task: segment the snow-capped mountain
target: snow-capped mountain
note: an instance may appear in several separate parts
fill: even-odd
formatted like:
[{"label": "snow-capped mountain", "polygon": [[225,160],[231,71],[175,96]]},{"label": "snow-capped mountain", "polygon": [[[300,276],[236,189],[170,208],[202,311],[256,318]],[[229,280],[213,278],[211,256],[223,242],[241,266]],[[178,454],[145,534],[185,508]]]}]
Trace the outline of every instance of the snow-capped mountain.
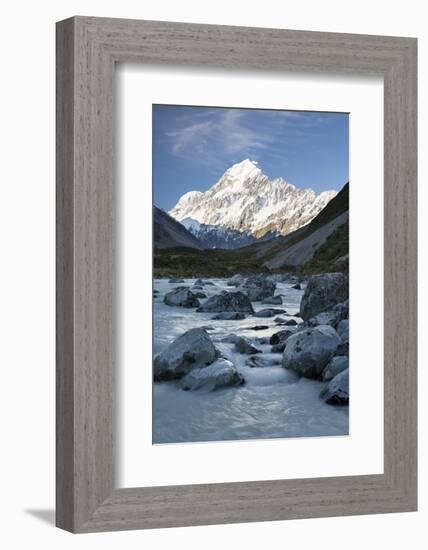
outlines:
[{"label": "snow-capped mountain", "polygon": [[[173,209],[169,211],[170,216],[183,223],[189,231],[195,235],[203,242],[208,238],[207,234],[213,231],[212,226],[220,226],[221,230],[216,229],[217,236],[228,229],[238,232],[228,242],[236,242],[235,246],[227,246],[228,249],[251,244],[248,237],[256,239],[271,234],[285,235],[310,222],[338,192],[326,191],[318,195],[311,189],[300,189],[281,178],[269,179],[258,166],[257,162],[247,159],[230,167],[215,184],[205,192],[191,191],[183,195]],[[217,246],[224,247],[227,239],[220,240]]]}]

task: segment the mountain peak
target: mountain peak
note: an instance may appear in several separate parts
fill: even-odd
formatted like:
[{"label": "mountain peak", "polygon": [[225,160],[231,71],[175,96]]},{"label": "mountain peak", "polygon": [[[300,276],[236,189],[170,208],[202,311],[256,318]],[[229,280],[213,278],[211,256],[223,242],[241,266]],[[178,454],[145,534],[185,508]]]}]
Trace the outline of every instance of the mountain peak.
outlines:
[{"label": "mountain peak", "polygon": [[[324,192],[318,195],[311,189],[300,189],[281,178],[271,179],[262,172],[256,161],[247,158],[231,166],[213,186],[203,193],[194,191],[183,195],[174,208],[169,211],[170,215],[179,221],[189,218],[206,226],[219,226],[244,233],[248,232],[257,238],[272,232],[284,235],[310,222],[336,194],[336,192]],[[196,229],[192,226],[191,231]]]},{"label": "mountain peak", "polygon": [[240,162],[235,164],[228,169],[225,173],[230,177],[241,179],[246,179],[250,177],[253,177],[262,173],[260,169],[257,165],[257,161],[254,161],[247,158]]}]

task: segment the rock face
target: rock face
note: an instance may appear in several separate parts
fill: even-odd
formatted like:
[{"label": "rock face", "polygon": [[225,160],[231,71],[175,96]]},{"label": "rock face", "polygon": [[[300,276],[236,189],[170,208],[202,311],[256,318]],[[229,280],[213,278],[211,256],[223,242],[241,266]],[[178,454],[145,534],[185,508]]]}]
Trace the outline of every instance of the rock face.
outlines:
[{"label": "rock face", "polygon": [[329,404],[334,405],[345,405],[349,404],[349,369],[346,369],[335,376],[329,383],[321,392],[320,396]]},{"label": "rock face", "polygon": [[215,313],[228,312],[240,312],[249,314],[253,314],[254,312],[253,308],[249,299],[246,295],[241,292],[231,292],[223,291],[221,294],[212,296],[200,307],[195,311],[200,312],[211,312]]},{"label": "rock face", "polygon": [[213,391],[220,388],[244,384],[244,380],[231,361],[223,358],[220,358],[210,365],[202,368],[198,368],[191,371],[180,380],[179,385],[183,390],[192,391],[202,389],[206,391]]},{"label": "rock face", "polygon": [[338,374],[348,368],[349,364],[349,359],[345,356],[334,356],[324,370],[322,374],[322,381],[328,381],[335,377]]},{"label": "rock face", "polygon": [[286,343],[283,355],[282,364],[283,367],[294,371],[301,376],[318,379],[321,375],[323,370],[335,353],[336,350],[341,341],[337,333],[331,326],[325,325],[321,325],[317,327],[306,329],[290,336]]},{"label": "rock face", "polygon": [[166,349],[157,355],[154,360],[154,381],[172,380],[180,378],[196,368],[203,368],[213,363],[219,355],[205,329],[195,328],[186,332],[173,341]]},{"label": "rock face", "polygon": [[275,296],[272,296],[263,300],[262,304],[275,305],[281,305],[283,302],[282,297],[279,295]]},{"label": "rock face", "polygon": [[241,312],[222,312],[212,317],[212,320],[241,320],[246,318],[245,314]]},{"label": "rock face", "polygon": [[235,345],[235,349],[238,353],[250,355],[261,353],[261,351],[254,346],[245,338],[241,337],[237,337],[234,343]]},{"label": "rock face", "polygon": [[200,303],[196,295],[191,292],[188,288],[184,287],[179,287],[165,294],[164,299],[164,304],[171,306],[178,306],[188,308],[199,307]]},{"label": "rock face", "polygon": [[332,309],[336,305],[347,300],[349,288],[348,278],[345,274],[339,273],[327,273],[325,274],[315,275],[310,278],[302,298],[300,308],[301,317],[306,321],[320,313]]},{"label": "rock face", "polygon": [[268,279],[262,275],[257,276],[248,278],[242,286],[242,290],[246,293],[251,301],[261,301],[273,296],[275,292],[276,288],[276,283]]}]

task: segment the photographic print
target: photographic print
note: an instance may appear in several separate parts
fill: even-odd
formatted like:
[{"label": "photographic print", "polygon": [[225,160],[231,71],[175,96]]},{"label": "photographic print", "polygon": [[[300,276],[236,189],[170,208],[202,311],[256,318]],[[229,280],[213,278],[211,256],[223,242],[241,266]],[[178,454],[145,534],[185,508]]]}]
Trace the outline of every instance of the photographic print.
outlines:
[{"label": "photographic print", "polygon": [[166,105],[153,106],[153,440],[154,444],[348,435],[349,381],[349,113]]}]

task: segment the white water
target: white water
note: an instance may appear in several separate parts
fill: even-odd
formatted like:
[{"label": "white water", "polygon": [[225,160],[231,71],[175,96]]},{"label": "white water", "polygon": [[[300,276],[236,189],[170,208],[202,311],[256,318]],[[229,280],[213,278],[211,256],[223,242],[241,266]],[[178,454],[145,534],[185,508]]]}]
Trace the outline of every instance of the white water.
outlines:
[{"label": "white water", "polygon": [[[234,363],[245,379],[246,385],[224,389],[208,393],[203,391],[187,392],[177,388],[174,382],[154,384],[153,429],[153,443],[162,443],[231,440],[241,439],[343,435],[348,433],[348,408],[327,405],[318,396],[324,384],[299,377],[281,367],[281,354],[271,354],[271,345],[260,345],[256,338],[268,336],[284,328],[275,324],[273,318],[256,318],[251,316],[239,321],[212,320],[213,313],[196,313],[194,309],[167,306],[163,302],[164,294],[176,286],[192,285],[196,279],[186,279],[184,283],[173,284],[164,279],[157,279],[154,286],[159,292],[154,302],[154,353],[160,352],[182,333],[194,327],[213,327],[208,332],[217,348]],[[263,354],[275,361],[273,366],[261,368],[250,368],[244,364],[248,356],[233,352],[233,344],[219,342],[226,336],[232,333],[250,338]],[[289,283],[277,283],[276,294],[283,294],[283,305],[267,305],[253,301],[255,311],[266,308],[284,309],[291,315],[298,312],[303,291],[292,289]],[[234,287],[227,287],[225,279],[210,279],[216,286],[206,285],[202,290],[208,297],[224,290],[234,291]],[[257,325],[268,325],[267,329],[256,331],[250,329]]]}]

